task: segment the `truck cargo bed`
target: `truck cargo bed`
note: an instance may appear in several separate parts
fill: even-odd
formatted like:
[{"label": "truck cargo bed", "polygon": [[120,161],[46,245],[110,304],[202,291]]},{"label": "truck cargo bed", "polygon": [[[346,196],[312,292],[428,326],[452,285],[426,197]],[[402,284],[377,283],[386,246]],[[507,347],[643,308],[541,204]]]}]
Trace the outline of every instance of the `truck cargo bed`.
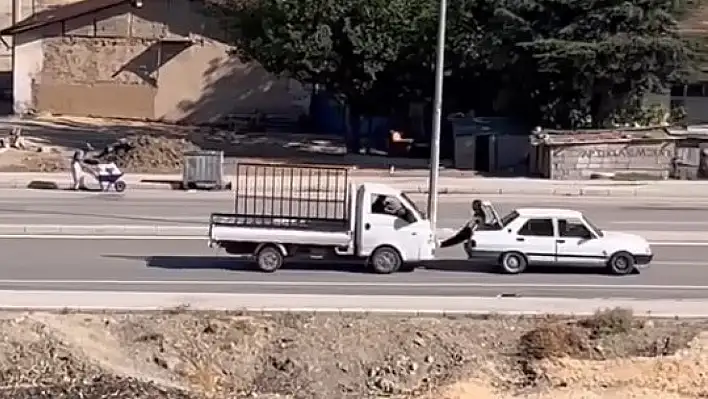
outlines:
[{"label": "truck cargo bed", "polygon": [[213,213],[210,219],[210,237],[213,241],[228,242],[272,242],[329,246],[347,246],[351,239],[351,194],[348,168],[338,167],[316,167],[305,165],[281,165],[246,163],[239,163],[236,168],[234,213]]},{"label": "truck cargo bed", "polygon": [[300,229],[333,232],[349,231],[349,220],[344,219],[331,219],[303,218],[283,216],[272,216],[217,213],[211,215],[210,223],[216,226],[231,227],[245,227],[257,229],[292,229],[296,230]]},{"label": "truck cargo bed", "polygon": [[242,243],[246,242],[263,243],[276,243],[306,245],[317,246],[325,246],[344,247],[348,246],[352,238],[348,231],[338,230],[313,230],[309,229],[281,228],[247,227],[248,226],[220,225],[216,224],[211,227],[210,237],[212,241],[221,243],[232,242]]}]

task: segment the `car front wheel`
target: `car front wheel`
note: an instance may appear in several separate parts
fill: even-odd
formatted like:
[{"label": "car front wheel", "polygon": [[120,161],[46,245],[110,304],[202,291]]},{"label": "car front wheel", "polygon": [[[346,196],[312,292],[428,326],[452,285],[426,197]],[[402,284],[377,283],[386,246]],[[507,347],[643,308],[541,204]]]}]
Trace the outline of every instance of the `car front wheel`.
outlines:
[{"label": "car front wheel", "polygon": [[617,275],[625,275],[629,274],[633,272],[635,266],[635,262],[634,257],[630,254],[626,252],[619,252],[612,255],[607,265],[610,273]]}]

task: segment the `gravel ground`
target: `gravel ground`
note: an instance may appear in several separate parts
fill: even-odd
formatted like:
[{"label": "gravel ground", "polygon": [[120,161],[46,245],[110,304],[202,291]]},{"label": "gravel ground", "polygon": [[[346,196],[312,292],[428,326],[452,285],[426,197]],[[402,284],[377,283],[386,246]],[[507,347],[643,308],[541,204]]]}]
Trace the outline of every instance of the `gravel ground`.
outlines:
[{"label": "gravel ground", "polygon": [[704,322],[638,320],[623,311],[613,311],[588,320],[572,320],[552,318],[412,318],[373,316],[318,316],[290,314],[257,315],[168,311],[156,313],[5,313],[0,316],[0,398],[225,398],[288,398],[319,399],[392,397],[397,398],[471,399],[531,397],[548,398],[632,397],[626,389],[644,389],[639,397],[652,397],[652,392],[664,392],[662,397],[695,398],[708,396],[708,379],[703,371],[708,367],[708,351],[702,349]]}]

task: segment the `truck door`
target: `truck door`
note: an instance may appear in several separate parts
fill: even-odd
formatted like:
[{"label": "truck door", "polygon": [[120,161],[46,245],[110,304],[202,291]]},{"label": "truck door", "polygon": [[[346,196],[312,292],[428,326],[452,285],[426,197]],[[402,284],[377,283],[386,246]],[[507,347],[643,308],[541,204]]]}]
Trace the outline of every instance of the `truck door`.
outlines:
[{"label": "truck door", "polygon": [[373,191],[368,191],[362,186],[357,196],[360,209],[357,213],[359,217],[357,225],[358,255],[363,257],[368,256],[378,247],[382,245],[391,245],[400,250],[404,260],[418,258],[420,246],[418,242],[423,236],[419,230],[417,220],[410,210],[394,195],[377,193]]}]

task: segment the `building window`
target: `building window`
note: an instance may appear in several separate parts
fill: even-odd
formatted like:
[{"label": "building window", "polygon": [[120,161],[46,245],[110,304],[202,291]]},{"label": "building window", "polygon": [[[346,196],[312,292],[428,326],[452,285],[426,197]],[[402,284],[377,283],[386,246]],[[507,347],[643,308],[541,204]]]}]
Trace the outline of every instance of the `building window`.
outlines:
[{"label": "building window", "polygon": [[703,97],[705,96],[704,83],[700,82],[702,83],[694,83],[687,85],[686,92],[686,96],[689,97]]},{"label": "building window", "polygon": [[684,85],[673,85],[671,89],[670,96],[675,97],[683,97],[685,96],[685,92],[686,86]]}]

